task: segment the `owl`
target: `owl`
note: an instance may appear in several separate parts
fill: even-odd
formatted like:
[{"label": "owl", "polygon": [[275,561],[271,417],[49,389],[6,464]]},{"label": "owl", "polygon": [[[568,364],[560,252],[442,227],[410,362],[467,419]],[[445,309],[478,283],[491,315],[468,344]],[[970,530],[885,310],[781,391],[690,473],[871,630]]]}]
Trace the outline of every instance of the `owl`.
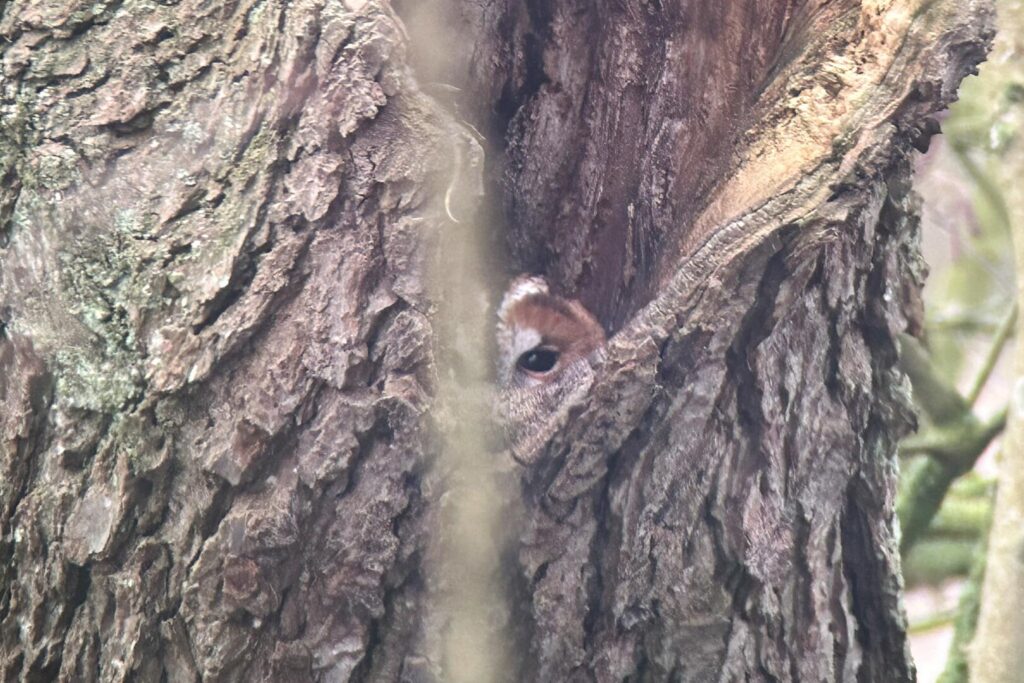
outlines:
[{"label": "owl", "polygon": [[604,354],[605,332],[593,315],[579,302],[553,295],[544,279],[536,276],[520,276],[511,283],[498,310],[497,338],[498,348],[498,385],[496,415],[504,427],[511,453],[517,461],[527,464],[534,462],[541,449],[562,423],[570,406],[591,387],[594,374],[593,367]]}]

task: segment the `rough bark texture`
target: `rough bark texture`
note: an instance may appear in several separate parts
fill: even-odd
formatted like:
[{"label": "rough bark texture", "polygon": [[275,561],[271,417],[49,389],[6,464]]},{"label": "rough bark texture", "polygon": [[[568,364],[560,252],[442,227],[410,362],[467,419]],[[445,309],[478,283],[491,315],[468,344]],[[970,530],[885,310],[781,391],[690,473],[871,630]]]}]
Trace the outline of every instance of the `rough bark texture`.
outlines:
[{"label": "rough bark texture", "polygon": [[[422,567],[437,491],[422,485],[431,458],[426,413],[435,386],[425,262],[434,256],[441,225],[433,189],[450,176],[451,119],[419,92],[407,69],[404,30],[385,2],[329,0],[135,3],[21,0],[1,9],[0,154],[0,674],[4,680],[425,680],[435,668],[422,644],[426,586]],[[908,422],[904,385],[895,370],[895,335],[912,324],[921,279],[907,153],[933,130],[926,117],[943,106],[982,54],[990,19],[985,2],[519,2],[455,3],[472,74],[465,84],[491,140],[513,265],[546,273],[566,292],[577,292],[616,334],[592,391],[538,462],[524,470],[521,540],[513,550],[513,623],[519,655],[509,680],[720,680],[909,681],[892,510],[894,441]]]},{"label": "rough bark texture", "polygon": [[2,545],[0,549],[0,678],[7,680],[305,680],[392,680],[413,643],[423,512],[419,475],[426,463],[422,416],[431,392],[431,334],[424,271],[427,242],[440,222],[423,216],[441,170],[448,123],[409,80],[401,25],[386,6],[374,3],[264,2],[100,3],[26,0],[7,4],[0,22],[3,62],[1,310],[5,332],[0,347]]},{"label": "rough bark texture", "polygon": [[594,387],[542,458],[524,472],[525,523],[518,557],[526,680],[722,680],[887,681],[912,679],[901,609],[898,555],[893,528],[894,442],[910,423],[906,386],[895,368],[898,331],[916,331],[921,278],[908,155],[938,128],[928,116],[950,101],[960,80],[982,57],[992,18],[985,3],[488,2],[484,11],[465,15],[482,37],[472,57],[478,87],[496,102],[491,126],[505,137],[495,175],[502,177],[510,248],[522,268],[542,270],[565,292],[578,294],[616,334]]}]

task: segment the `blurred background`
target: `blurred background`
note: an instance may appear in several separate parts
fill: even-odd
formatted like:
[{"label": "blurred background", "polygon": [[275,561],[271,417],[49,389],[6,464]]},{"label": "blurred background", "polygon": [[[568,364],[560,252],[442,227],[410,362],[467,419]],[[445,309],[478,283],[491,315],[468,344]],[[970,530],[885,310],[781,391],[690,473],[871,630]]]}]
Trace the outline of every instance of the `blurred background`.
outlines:
[{"label": "blurred background", "polygon": [[922,199],[923,251],[930,270],[925,289],[926,322],[922,345],[905,339],[905,369],[911,377],[921,428],[901,446],[901,484],[897,507],[903,533],[902,550],[912,648],[921,683],[966,681],[965,646],[970,642],[976,618],[978,582],[984,571],[987,532],[990,522],[999,461],[1005,449],[1004,436],[1008,403],[1016,380],[1013,361],[1017,315],[1013,232],[1024,230],[1014,219],[1024,211],[1018,189],[1024,182],[1024,145],[1020,139],[1024,117],[1024,14],[1021,1],[999,2],[999,32],[993,52],[977,77],[965,80],[959,100],[942,120],[943,135],[934,138],[930,150],[918,160],[916,187]]}]

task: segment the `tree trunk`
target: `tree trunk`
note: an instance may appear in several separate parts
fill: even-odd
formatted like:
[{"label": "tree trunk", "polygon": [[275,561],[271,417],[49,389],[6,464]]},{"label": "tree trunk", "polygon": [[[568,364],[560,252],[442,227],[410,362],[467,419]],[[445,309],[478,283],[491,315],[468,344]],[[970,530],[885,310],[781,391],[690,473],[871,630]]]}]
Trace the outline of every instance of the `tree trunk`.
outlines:
[{"label": "tree trunk", "polygon": [[[256,0],[141,3],[14,0],[0,10],[0,326],[0,671],[4,680],[419,681],[444,677],[436,643],[448,626],[433,608],[440,503],[435,432],[451,432],[452,412],[431,411],[464,346],[487,349],[487,339],[439,337],[433,307],[443,304],[428,277],[459,237],[446,196],[475,144],[458,118],[467,116],[490,140],[487,189],[503,208],[506,269],[544,272],[559,291],[580,297],[613,335],[593,386],[537,459],[512,471],[522,498],[509,554],[506,680],[910,681],[893,513],[896,441],[910,421],[905,383],[895,368],[898,332],[916,329],[922,279],[908,155],[936,129],[931,119],[983,55],[992,20],[986,1],[926,0],[888,3],[464,1],[445,7],[449,55],[412,77],[404,25],[384,0]],[[419,85],[433,79],[462,87],[459,115],[437,105]]]}]

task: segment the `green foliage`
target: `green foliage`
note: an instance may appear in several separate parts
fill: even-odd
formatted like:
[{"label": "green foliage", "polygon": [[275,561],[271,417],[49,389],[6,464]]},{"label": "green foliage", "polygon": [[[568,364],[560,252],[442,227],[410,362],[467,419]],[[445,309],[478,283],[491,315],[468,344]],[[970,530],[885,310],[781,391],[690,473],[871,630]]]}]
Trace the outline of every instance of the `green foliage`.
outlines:
[{"label": "green foliage", "polygon": [[[923,428],[904,442],[903,453],[916,459],[904,463],[899,516],[912,537],[903,547],[908,563],[916,566],[907,579],[945,576],[954,565],[966,571],[962,564],[922,551],[911,561],[913,544],[932,540],[964,513],[961,504],[943,498],[949,485],[965,472],[1000,433],[1005,420],[999,415],[1000,407],[975,408],[974,403],[992,377],[1014,326],[1015,278],[1010,213],[999,175],[1024,122],[1024,80],[986,78],[984,68],[981,77],[965,80],[959,99],[943,122],[944,135],[921,165],[918,188],[924,198],[925,247],[932,269],[925,291],[925,360],[917,360],[912,376]],[[953,417],[935,411],[936,392],[954,397],[963,410]],[[986,517],[990,504],[990,494],[985,492],[972,517]],[[935,572],[919,566],[929,556],[936,565]],[[922,487],[922,473],[930,473],[926,480],[940,484]]]},{"label": "green foliage", "polygon": [[[926,203],[925,217],[932,217],[928,239],[947,242],[948,262],[934,266],[926,288],[926,325],[928,346],[936,368],[950,381],[958,382],[969,365],[965,356],[990,337],[1012,304],[1014,296],[1014,264],[1007,204],[997,180],[1001,162],[1024,123],[1024,107],[1020,106],[1024,91],[1017,83],[1011,86],[983,77],[967,79],[961,90],[961,96],[943,123],[944,138],[922,175],[938,174],[943,178],[937,184],[926,178],[922,188]],[[932,188],[954,196],[943,198],[928,195]],[[941,204],[930,213],[928,202]]]},{"label": "green foliage", "polygon": [[[997,446],[1009,401],[1010,384],[1001,377],[999,360],[1019,322],[1014,314],[1016,268],[1011,238],[1024,196],[1018,188],[1024,126],[1024,62],[1017,57],[1022,26],[1012,18],[1021,16],[1019,3],[1001,3],[999,46],[977,78],[968,79],[961,87],[960,98],[943,123],[944,137],[922,165],[919,188],[924,198],[925,248],[933,271],[925,291],[925,337],[927,362],[917,364],[931,384],[962,398],[962,409],[951,419],[928,410],[930,396],[914,395],[924,412],[921,434],[909,437],[901,447],[906,458],[899,502],[901,520],[913,520],[914,539],[903,546],[907,584],[940,582],[969,574],[956,612],[954,642],[940,683],[964,683],[971,678],[967,658],[979,612],[979,588],[986,561],[986,537],[991,518],[994,485],[971,470],[975,458]],[[992,429],[962,429],[966,425],[987,423]]]}]

